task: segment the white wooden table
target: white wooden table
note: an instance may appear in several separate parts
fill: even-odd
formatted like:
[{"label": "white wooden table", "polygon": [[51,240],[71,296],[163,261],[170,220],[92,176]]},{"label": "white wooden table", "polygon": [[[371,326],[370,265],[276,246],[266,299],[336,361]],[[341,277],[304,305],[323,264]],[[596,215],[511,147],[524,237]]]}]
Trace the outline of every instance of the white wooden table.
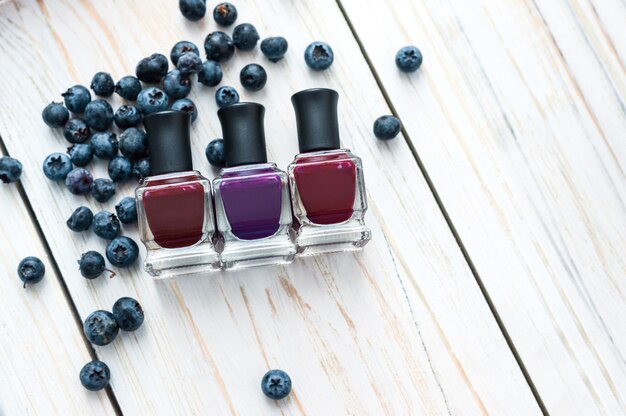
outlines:
[{"label": "white wooden table", "polygon": [[[112,279],[84,280],[75,261],[87,249],[104,250],[104,242],[91,233],[74,234],[64,221],[79,204],[112,211],[115,201],[103,204],[71,194],[42,176],[43,157],[66,146],[62,135],[41,123],[40,110],[73,83],[88,84],[95,71],[110,71],[116,79],[133,72],[137,60],[154,52],[168,53],[175,41],[186,39],[201,45],[205,35],[217,27],[210,17],[194,24],[182,19],[175,0],[11,0],[0,3],[0,150],[24,162],[21,184],[0,186],[0,414],[5,415],[222,415],[358,415],[485,414],[626,415],[626,3],[622,0],[265,0],[236,0],[240,22],[253,22],[263,37],[282,34],[290,41],[287,59],[272,65],[257,50],[238,54],[224,66],[224,84],[239,87],[238,72],[245,63],[258,62],[268,68],[269,82],[260,93],[242,93],[242,99],[264,103],[270,158],[284,168],[298,150],[289,95],[307,87],[328,86],[339,90],[342,143],[364,159],[370,207],[367,218],[375,237],[362,253],[307,258],[285,267],[270,267],[155,283],[137,266]],[[146,310],[146,324],[136,333],[122,334],[110,346],[91,348],[82,337],[82,321],[93,309],[109,309],[120,296],[135,296]],[[212,89],[198,85],[191,92],[201,114],[193,130],[194,163],[205,174],[213,176],[204,157],[204,146],[220,134]],[[77,375],[83,364],[96,356],[108,363],[112,372],[111,390],[91,394],[80,386]],[[290,398],[276,404],[260,393],[260,378],[268,368],[282,368],[291,374],[295,388]],[[330,42],[337,56],[331,70],[319,74],[306,69],[302,57],[305,46],[315,39]],[[23,290],[15,272],[18,261],[28,254],[44,258],[48,271],[42,284]],[[396,113],[405,124],[402,136],[391,142],[376,141],[371,132],[373,119],[387,113]],[[425,58],[420,72],[408,76],[395,69],[394,52],[406,43],[420,46]],[[131,182],[117,191],[116,201],[133,191]],[[93,164],[95,176],[106,176],[104,163]],[[138,239],[136,227],[124,227],[124,233]]]}]

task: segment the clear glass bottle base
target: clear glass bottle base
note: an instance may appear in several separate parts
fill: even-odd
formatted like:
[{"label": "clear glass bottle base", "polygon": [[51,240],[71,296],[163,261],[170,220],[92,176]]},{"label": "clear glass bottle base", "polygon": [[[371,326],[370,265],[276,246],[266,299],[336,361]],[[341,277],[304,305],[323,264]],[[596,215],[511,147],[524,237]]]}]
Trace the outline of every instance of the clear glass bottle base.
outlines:
[{"label": "clear glass bottle base", "polygon": [[351,220],[339,225],[333,225],[332,227],[321,225],[302,225],[297,233],[296,242],[298,252],[298,256],[308,256],[331,252],[335,252],[356,251],[361,249],[368,243],[371,238],[371,232],[361,220]]},{"label": "clear glass bottle base", "polygon": [[220,255],[221,261],[222,270],[233,270],[251,267],[275,264],[287,264],[293,262],[296,252],[296,248],[289,235],[286,233],[255,241],[253,245],[249,240],[232,240],[225,243],[224,249]]},{"label": "clear glass bottle base", "polygon": [[219,271],[220,267],[219,256],[210,243],[206,242],[185,248],[149,250],[146,258],[144,262],[144,267],[145,271],[156,279],[166,279],[178,276],[201,273]]}]

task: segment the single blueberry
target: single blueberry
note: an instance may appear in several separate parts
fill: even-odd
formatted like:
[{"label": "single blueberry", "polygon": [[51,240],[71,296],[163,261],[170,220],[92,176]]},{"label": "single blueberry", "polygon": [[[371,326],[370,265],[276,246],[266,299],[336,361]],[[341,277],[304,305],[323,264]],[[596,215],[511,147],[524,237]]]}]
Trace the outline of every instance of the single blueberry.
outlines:
[{"label": "single blueberry", "polygon": [[42,112],[42,117],[44,121],[49,127],[54,128],[58,128],[63,127],[69,118],[69,111],[64,107],[62,103],[58,103],[52,102],[46,106]]},{"label": "single blueberry", "polygon": [[132,173],[137,180],[142,180],[146,177],[150,176],[150,165],[149,158],[142,158],[132,163]]},{"label": "single blueberry", "polygon": [[192,124],[197,118],[198,114],[197,109],[194,103],[190,99],[184,98],[176,101],[172,104],[171,109],[177,111],[183,111],[189,113],[191,116],[191,120]]},{"label": "single blueberry", "polygon": [[6,156],[2,156],[0,159],[0,180],[4,183],[9,183],[18,181],[21,175],[22,171],[22,164],[19,160]]},{"label": "single blueberry", "polygon": [[423,59],[422,53],[417,47],[413,46],[405,46],[398,51],[395,58],[396,65],[401,71],[409,73],[414,72],[421,66]]},{"label": "single blueberry", "polygon": [[100,211],[94,215],[93,222],[93,229],[95,234],[100,237],[107,240],[111,240],[118,236],[120,229],[120,223],[116,215],[111,213],[107,211]]},{"label": "single blueberry", "polygon": [[39,258],[33,256],[29,256],[20,261],[17,270],[18,276],[23,283],[24,289],[27,284],[34,284],[38,283],[43,279],[45,272],[45,267],[43,263]]},{"label": "single blueberry", "polygon": [[204,85],[212,87],[217,85],[221,82],[223,75],[221,65],[214,61],[208,60],[203,63],[202,70],[198,74],[198,81]]},{"label": "single blueberry", "polygon": [[316,41],[307,46],[305,50],[304,57],[306,64],[312,69],[316,71],[320,71],[328,69],[334,61],[334,54],[332,48],[324,42]]},{"label": "single blueberry", "polygon": [[97,201],[101,203],[107,202],[109,200],[114,196],[116,191],[114,182],[107,178],[98,178],[93,181],[91,188],[91,196]]},{"label": "single blueberry", "polygon": [[206,10],[206,0],[179,0],[179,9],[184,17],[191,21],[197,21],[201,19],[205,16]]},{"label": "single blueberry", "polygon": [[261,383],[262,392],[271,399],[278,400],[285,398],[290,394],[292,387],[291,379],[287,373],[278,369],[274,369],[267,372],[263,377]]},{"label": "single blueberry", "polygon": [[72,194],[77,195],[85,194],[89,192],[93,181],[93,178],[90,172],[83,168],[79,167],[75,168],[68,173],[65,179],[65,183],[67,188]]},{"label": "single blueberry", "polygon": [[56,152],[58,153],[53,153],[46,157],[43,163],[43,171],[46,177],[51,180],[56,181],[64,180],[67,176],[69,172],[73,169],[72,163],[70,157],[66,154],[60,153]]},{"label": "single blueberry", "polygon": [[98,158],[107,159],[111,159],[115,157],[118,153],[118,141],[115,134],[110,132],[98,132],[93,135],[91,139],[91,143],[94,153]]},{"label": "single blueberry", "polygon": [[131,160],[137,160],[148,155],[148,147],[147,136],[145,132],[138,128],[132,127],[127,129],[120,135],[119,144],[119,148],[122,155]]},{"label": "single blueberry", "polygon": [[117,156],[110,160],[108,164],[108,173],[110,178],[115,182],[123,182],[127,180],[130,176],[132,172],[132,164],[130,160],[125,157],[121,156]]},{"label": "single blueberry", "polygon": [[166,94],[173,99],[177,99],[186,97],[190,93],[192,86],[191,80],[189,78],[182,75],[179,70],[176,69],[169,72],[166,76],[163,83],[163,87]]},{"label": "single blueberry", "polygon": [[93,157],[93,150],[91,144],[87,143],[80,144],[75,144],[68,148],[68,154],[70,157],[72,163],[76,166],[83,167],[88,165],[92,161]]},{"label": "single blueberry", "polygon": [[113,93],[115,88],[115,84],[113,79],[109,73],[102,72],[98,72],[93,76],[90,87],[94,92],[97,96],[110,97]]},{"label": "single blueberry", "polygon": [[215,21],[218,25],[225,26],[229,26],[233,24],[236,20],[238,15],[236,7],[232,4],[228,2],[224,2],[219,4],[214,8],[213,13],[213,17]]},{"label": "single blueberry", "polygon": [[87,124],[84,119],[78,118],[71,118],[65,123],[64,130],[64,136],[67,141],[71,143],[84,143],[91,136],[91,132]]},{"label": "single blueberry", "polygon": [[136,202],[135,198],[131,197],[124,197],[115,207],[118,218],[122,223],[127,224],[133,223],[137,222],[137,211]]},{"label": "single blueberry", "polygon": [[68,110],[74,113],[83,113],[87,105],[91,100],[91,95],[88,89],[81,85],[76,85],[71,87],[65,92],[61,94],[64,99],[65,105]]},{"label": "single blueberry", "polygon": [[222,168],[225,167],[225,159],[224,144],[223,139],[219,138],[211,141],[207,146],[205,152],[206,157],[211,166],[218,168]]},{"label": "single blueberry", "polygon": [[265,85],[267,81],[267,76],[266,72],[263,67],[257,64],[253,63],[244,66],[240,72],[240,82],[244,88],[250,91],[258,91],[262,89]]},{"label": "single blueberry", "polygon": [[120,328],[124,331],[135,331],[141,326],[144,320],[144,313],[142,308],[138,301],[129,297],[122,297],[116,301],[112,308],[112,312]]},{"label": "single blueberry", "polygon": [[93,213],[87,206],[81,206],[74,210],[74,211],[69,218],[66,223],[69,229],[75,232],[79,232],[86,231],[91,226],[93,219]]},{"label": "single blueberry", "polygon": [[182,54],[189,52],[194,53],[199,56],[200,54],[198,47],[192,42],[183,40],[176,43],[172,48],[170,54],[170,58],[174,65],[177,65],[178,60]]},{"label": "single blueberry", "polygon": [[261,43],[260,48],[263,54],[272,62],[277,62],[283,58],[286,53],[288,49],[288,41],[283,37],[279,36],[277,37],[271,37],[264,39]]},{"label": "single blueberry", "polygon": [[234,87],[228,86],[223,86],[218,89],[215,94],[215,98],[217,105],[221,108],[230,105],[238,103],[240,98],[238,93]]},{"label": "single blueberry", "polygon": [[138,78],[128,75],[130,76],[125,76],[120,79],[115,86],[115,92],[124,99],[132,101],[136,100],[138,95],[142,88],[141,84]]},{"label": "single blueberry", "polygon": [[142,59],[136,66],[136,75],[139,80],[148,83],[157,83],[161,81],[168,71],[168,60],[163,54],[155,53],[148,57]]},{"label": "single blueberry", "polygon": [[91,343],[100,346],[106,345],[112,342],[117,336],[119,331],[119,327],[112,313],[102,310],[98,310],[93,312],[85,319],[83,327],[84,334]]},{"label": "single blueberry", "polygon": [[232,57],[234,53],[234,48],[233,39],[225,33],[218,30],[207,35],[205,39],[204,46],[207,59],[218,62],[222,62],[226,61]]},{"label": "single blueberry", "polygon": [[156,112],[166,110],[168,105],[168,95],[161,90],[155,87],[150,87],[142,90],[139,94],[137,101],[138,106],[141,111],[145,115]]},{"label": "single blueberry", "polygon": [[110,263],[117,267],[129,267],[137,260],[139,253],[139,249],[136,243],[131,239],[125,236],[121,236],[112,240],[106,247],[106,256]]},{"label": "single blueberry", "polygon": [[188,52],[182,55],[181,55],[176,66],[176,67],[180,72],[182,76],[188,76],[199,73],[202,69],[202,61],[198,54],[192,52]]},{"label": "single blueberry", "polygon": [[233,43],[238,49],[245,51],[249,51],[253,49],[256,45],[260,37],[256,29],[252,24],[248,23],[243,23],[238,25],[234,28],[232,37]]},{"label": "single blueberry", "polygon": [[114,119],[115,123],[119,128],[124,129],[131,127],[134,127],[140,124],[142,120],[142,115],[140,110],[136,106],[130,105],[121,105],[116,111],[114,115]]},{"label": "single blueberry", "polygon": [[79,378],[82,385],[89,391],[98,391],[103,389],[108,385],[110,378],[110,369],[103,361],[91,361],[83,366],[79,374]]},{"label": "single blueberry", "polygon": [[374,121],[373,131],[375,135],[378,139],[385,140],[389,140],[395,138],[399,133],[401,129],[401,123],[399,119],[393,116],[389,115],[385,115],[378,118]]},{"label": "single blueberry", "polygon": [[96,99],[87,105],[84,112],[85,121],[89,127],[97,131],[104,131],[110,128],[113,122],[113,110],[110,104],[106,101],[102,99]]},{"label": "single blueberry", "polygon": [[116,275],[113,271],[106,269],[105,261],[103,256],[99,253],[95,251],[89,251],[82,254],[78,262],[80,271],[82,276],[87,279],[92,280],[98,277],[106,270],[110,272],[110,277],[112,278]]}]

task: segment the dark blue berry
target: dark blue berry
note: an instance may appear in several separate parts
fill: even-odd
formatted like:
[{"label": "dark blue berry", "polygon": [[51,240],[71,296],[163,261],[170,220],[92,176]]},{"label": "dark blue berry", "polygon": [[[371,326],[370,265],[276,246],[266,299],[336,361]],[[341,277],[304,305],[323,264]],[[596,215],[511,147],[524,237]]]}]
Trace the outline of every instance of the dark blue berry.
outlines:
[{"label": "dark blue berry", "polygon": [[64,136],[67,141],[71,143],[84,143],[91,136],[91,132],[85,120],[78,118],[70,118],[66,123],[64,127]]},{"label": "dark blue berry", "polygon": [[221,168],[225,167],[225,159],[224,144],[223,139],[219,138],[211,141],[207,146],[205,152],[206,157],[209,163],[213,166],[217,168]]},{"label": "dark blue berry", "polygon": [[90,87],[94,92],[97,96],[110,97],[113,93],[115,88],[115,84],[113,79],[110,74],[103,72],[98,72],[93,76]]},{"label": "dark blue berry", "polygon": [[252,24],[248,23],[243,23],[238,25],[234,28],[232,37],[233,43],[238,49],[245,51],[249,51],[253,49],[256,45],[260,37],[256,29]]},{"label": "dark blue berry", "polygon": [[122,223],[127,224],[133,223],[137,222],[137,213],[136,202],[135,198],[131,197],[124,197],[115,207],[118,218]]},{"label": "dark blue berry", "polygon": [[223,86],[218,89],[215,94],[216,104],[221,108],[230,105],[238,103],[240,98],[238,93],[234,87],[228,86]]},{"label": "dark blue berry", "polygon": [[217,24],[224,26],[229,26],[233,24],[236,20],[238,15],[236,7],[232,3],[224,2],[219,4],[214,8],[213,13],[213,17]]},{"label": "dark blue berry", "polygon": [[73,168],[72,163],[70,158],[67,154],[59,153],[52,153],[44,160],[42,168],[44,173],[47,178],[51,180],[56,181],[64,180]]},{"label": "dark blue berry", "polygon": [[136,100],[138,95],[142,88],[141,84],[138,78],[128,75],[130,76],[125,76],[120,79],[115,86],[114,90],[118,95],[127,100],[133,101]]},{"label": "dark blue berry", "polygon": [[233,40],[225,33],[218,30],[207,35],[205,39],[204,46],[207,58],[209,60],[220,62],[226,61],[232,57],[234,53],[234,47]]},{"label": "dark blue berry", "polygon": [[198,114],[197,109],[194,103],[190,99],[184,98],[176,101],[172,104],[171,109],[177,111],[183,111],[189,113],[191,116],[191,120],[192,124],[197,118]]},{"label": "dark blue berry", "polygon": [[128,105],[121,105],[116,111],[114,115],[114,119],[115,123],[119,128],[124,129],[131,127],[134,127],[140,124],[142,120],[142,115],[140,110],[136,106]]},{"label": "dark blue berry", "polygon": [[65,179],[66,186],[71,193],[77,195],[85,194],[89,192],[93,182],[93,178],[90,172],[84,168],[78,167],[80,168],[75,168],[68,173]]},{"label": "dark blue berry", "polygon": [[102,310],[97,310],[89,315],[84,322],[83,329],[86,338],[93,344],[100,346],[106,345],[112,342],[117,336],[119,331],[119,327],[112,313]]},{"label": "dark blue berry", "polygon": [[422,65],[423,57],[420,50],[414,46],[405,46],[398,51],[395,59],[396,65],[401,71],[409,73],[414,72]]},{"label": "dark blue berry", "polygon": [[389,115],[385,115],[378,118],[375,122],[373,127],[373,131],[375,135],[378,139],[385,140],[389,140],[395,138],[399,133],[401,129],[401,124],[400,120],[393,116]]},{"label": "dark blue berry", "polygon": [[272,62],[277,62],[283,58],[287,51],[288,47],[288,41],[283,37],[279,36],[277,37],[271,37],[264,39],[261,43],[260,47],[263,54]]},{"label": "dark blue berry", "polygon": [[132,172],[132,164],[130,160],[122,156],[118,156],[112,159],[111,159],[108,165],[108,173],[110,178],[115,182],[123,182],[127,180],[130,176]]},{"label": "dark blue berry", "polygon": [[91,196],[97,201],[101,203],[107,202],[109,200],[114,196],[116,191],[114,182],[112,180],[105,178],[98,178],[93,181],[91,188]]},{"label": "dark blue berry", "polygon": [[145,132],[139,128],[131,127],[126,130],[120,135],[119,144],[119,148],[122,155],[131,160],[137,160],[146,156],[148,152],[148,147],[147,136]]},{"label": "dark blue berry", "polygon": [[[105,261],[103,256],[99,253],[95,251],[89,251],[82,254],[80,259],[78,260],[79,268],[82,276],[87,279],[91,280],[95,279],[101,275],[106,269]],[[111,278],[115,276],[115,273],[109,270]]]},{"label": "dark blue berry", "polygon": [[244,88],[250,91],[258,91],[262,89],[265,85],[267,81],[267,76],[266,72],[263,67],[257,64],[253,63],[244,66],[240,72],[240,82]]},{"label": "dark blue berry", "polygon": [[198,47],[193,43],[189,41],[184,41],[184,40],[176,43],[172,48],[170,54],[170,58],[174,65],[177,65],[178,60],[182,54],[189,52],[194,53],[199,56],[200,54]]},{"label": "dark blue berry", "polygon": [[110,132],[98,132],[93,135],[91,139],[91,143],[95,156],[102,159],[111,159],[115,157],[118,153],[118,141],[115,134]]},{"label": "dark blue berry", "polygon": [[64,93],[62,95],[64,98],[65,105],[68,110],[74,113],[83,113],[87,105],[91,100],[91,95],[88,89],[81,85],[76,85],[71,87]]},{"label": "dark blue berry", "polygon": [[191,80],[187,77],[183,76],[182,75],[179,70],[176,69],[169,72],[166,76],[163,83],[163,87],[166,94],[173,99],[177,99],[186,97],[190,93],[192,86]]},{"label": "dark blue berry", "polygon": [[107,240],[111,240],[118,236],[120,229],[120,223],[116,215],[111,213],[107,211],[100,211],[94,215],[93,222],[93,230],[96,235],[102,238]]},{"label": "dark blue berry", "polygon": [[16,159],[6,156],[2,156],[0,159],[0,180],[4,183],[9,183],[18,181],[21,175],[22,171],[22,163]]},{"label": "dark blue berry", "polygon": [[113,122],[113,110],[110,104],[106,101],[102,99],[96,99],[88,104],[85,109],[84,114],[85,121],[90,128],[97,131],[104,131],[110,128]]},{"label": "dark blue berry", "polygon": [[132,163],[132,173],[137,180],[142,180],[146,177],[150,176],[150,165],[149,158],[142,158]]},{"label": "dark blue berry", "polygon": [[184,17],[191,21],[197,21],[201,19],[205,16],[206,10],[206,0],[179,0],[179,7],[180,11]]},{"label": "dark blue berry", "polygon": [[93,213],[88,207],[84,206],[80,206],[73,212],[69,218],[66,223],[69,229],[75,232],[80,232],[88,230],[92,223],[93,219]]},{"label": "dark blue berry", "polygon": [[112,308],[112,312],[120,328],[124,331],[135,331],[141,326],[144,320],[144,313],[142,308],[138,301],[129,297],[122,297],[116,301]]},{"label": "dark blue berry", "polygon": [[290,394],[292,386],[291,380],[288,374],[281,370],[274,369],[267,372],[263,377],[261,383],[262,392],[271,399],[278,400],[285,398]]},{"label": "dark blue berry", "polygon": [[139,249],[136,243],[131,239],[124,236],[120,236],[111,241],[106,248],[106,256],[110,263],[117,267],[129,267],[137,260],[139,253]]},{"label": "dark blue berry", "polygon": [[189,52],[180,56],[176,67],[180,72],[182,76],[188,76],[199,73],[202,69],[202,61],[198,54]]},{"label": "dark blue berry", "polygon": [[136,66],[136,75],[139,80],[148,83],[157,83],[161,81],[168,71],[168,60],[163,54],[155,53],[148,57],[142,59]]},{"label": "dark blue berry", "polygon": [[208,60],[203,63],[202,70],[198,74],[198,81],[204,85],[212,87],[217,85],[221,82],[223,74],[222,72],[221,65],[214,61]]},{"label": "dark blue berry", "polygon": [[103,389],[108,385],[110,378],[110,369],[103,361],[91,361],[82,368],[79,375],[80,382],[88,391],[98,391]]},{"label": "dark blue berry", "polygon": [[45,272],[45,267],[43,263],[39,258],[33,256],[29,256],[20,261],[17,270],[18,276],[23,283],[24,288],[28,284],[34,284],[38,283],[43,279]]},{"label": "dark blue berry", "polygon": [[93,157],[93,153],[92,146],[88,143],[83,143],[81,144],[75,144],[68,148],[68,154],[72,162],[76,166],[83,167],[88,165],[92,161]]},{"label": "dark blue berry", "polygon": [[149,87],[141,91],[138,97],[137,102],[139,108],[142,112],[145,115],[156,112],[166,110],[168,105],[168,95],[161,90],[155,87]]},{"label": "dark blue berry", "polygon": [[49,127],[54,128],[58,128],[63,127],[69,118],[69,111],[64,107],[62,103],[58,103],[52,102],[46,106],[42,112],[42,117],[44,121]]},{"label": "dark blue berry", "polygon": [[334,61],[334,54],[332,48],[324,42],[317,41],[310,44],[305,50],[304,57],[306,64],[312,69],[316,71],[320,71],[328,69]]}]

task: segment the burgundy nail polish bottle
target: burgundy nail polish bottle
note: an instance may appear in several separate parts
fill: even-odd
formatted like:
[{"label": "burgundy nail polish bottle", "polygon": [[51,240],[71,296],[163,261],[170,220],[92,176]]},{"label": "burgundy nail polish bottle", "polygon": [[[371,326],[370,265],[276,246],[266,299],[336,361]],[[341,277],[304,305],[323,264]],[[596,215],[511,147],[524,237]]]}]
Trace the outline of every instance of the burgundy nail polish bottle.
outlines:
[{"label": "burgundy nail polish bottle", "polygon": [[298,136],[300,153],[288,168],[294,214],[300,226],[297,232],[296,242],[299,254],[312,255],[325,252],[359,250],[371,239],[371,232],[364,224],[364,215],[367,208],[367,204],[361,159],[340,146],[337,112],[338,94],[335,90],[319,88],[301,91],[292,96],[292,102],[296,113]]},{"label": "burgundy nail polish bottle", "polygon": [[136,191],[140,234],[147,251],[144,267],[147,272],[157,278],[166,278],[178,275],[219,270],[219,256],[212,243],[212,237],[215,231],[210,181],[192,169],[192,162],[190,142],[190,114],[178,111],[163,111],[146,116],[143,121],[147,132],[151,170],[151,176],[145,178]]},{"label": "burgundy nail polish bottle", "polygon": [[239,103],[219,109],[218,116],[222,127],[224,143],[226,167],[213,182],[215,197],[217,227],[224,240],[224,249],[220,256],[223,269],[233,269],[260,265],[289,263],[293,260],[296,250],[289,233],[292,223],[292,214],[286,173],[278,169],[274,163],[267,163],[264,127],[264,106],[254,103]]}]

